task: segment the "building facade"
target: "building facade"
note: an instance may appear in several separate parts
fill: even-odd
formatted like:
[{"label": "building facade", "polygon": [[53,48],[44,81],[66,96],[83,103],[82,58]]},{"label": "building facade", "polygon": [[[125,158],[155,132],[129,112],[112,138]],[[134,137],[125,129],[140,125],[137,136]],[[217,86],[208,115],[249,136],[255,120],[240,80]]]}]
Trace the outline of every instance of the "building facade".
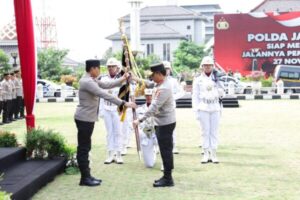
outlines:
[{"label": "building facade", "polygon": [[207,19],[207,20],[205,24],[205,40],[206,42],[210,40],[210,39],[214,37],[214,15],[217,14],[221,14],[223,13],[219,4],[204,4],[202,5],[184,5],[182,6],[183,8],[191,10],[206,17]]},{"label": "building facade", "polygon": [[[181,40],[187,40],[192,41],[199,45],[204,45],[206,40],[205,29],[205,23],[207,22],[207,18],[198,13],[179,6],[170,5],[168,6],[155,6],[142,8],[140,11],[140,15],[141,49],[145,57],[151,54],[157,55],[162,60],[173,61],[173,53],[178,47]],[[115,33],[115,34],[108,36],[107,39],[112,41],[112,49],[113,53],[121,51],[122,47],[121,37],[120,33]],[[123,18],[126,33],[130,41],[130,16],[126,14]]]},{"label": "building facade", "polygon": [[[18,56],[18,46],[17,37],[16,31],[15,20],[12,20],[12,21],[3,27],[0,31],[0,49],[1,49],[8,55],[10,59],[9,64],[11,64],[11,66],[14,62],[14,60],[12,56],[10,55],[13,53],[17,53]],[[19,62],[18,57],[17,58],[16,60],[18,64]]]}]

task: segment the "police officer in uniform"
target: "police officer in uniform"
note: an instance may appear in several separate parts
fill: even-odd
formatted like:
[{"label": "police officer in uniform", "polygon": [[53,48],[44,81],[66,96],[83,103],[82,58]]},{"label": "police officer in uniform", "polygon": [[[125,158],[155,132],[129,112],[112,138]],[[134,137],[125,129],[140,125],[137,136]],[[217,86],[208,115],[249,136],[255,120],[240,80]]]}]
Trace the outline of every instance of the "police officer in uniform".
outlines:
[{"label": "police officer in uniform", "polygon": [[15,73],[13,72],[9,75],[11,75],[11,80],[12,90],[13,88],[12,93],[12,108],[10,113],[10,117],[12,121],[16,121],[17,120],[16,111],[18,109],[17,92],[17,81],[15,75]]},{"label": "police officer in uniform", "polygon": [[2,89],[3,97],[3,123],[11,123],[10,116],[11,107],[12,99],[12,86],[10,82],[10,74],[8,73],[4,73],[4,80],[2,81],[2,85],[3,91]]},{"label": "police officer in uniform", "polygon": [[195,78],[193,82],[193,91],[192,100],[193,108],[196,114],[196,118],[200,121],[201,129],[202,127],[203,144],[202,146],[204,154],[201,163],[203,164],[207,163],[211,160],[212,162],[216,164],[219,162],[216,154],[218,143],[218,131],[221,111],[222,107],[220,103],[220,98],[222,98],[224,94],[224,90],[223,87],[219,81],[217,76],[216,71],[213,71],[214,66],[214,62],[212,58],[207,56],[202,59],[200,67],[203,68],[201,75]]},{"label": "police officer in uniform", "polygon": [[21,75],[19,70],[15,70],[14,72],[16,77],[15,79],[15,83],[17,98],[17,100],[15,112],[15,118],[20,119],[24,118],[24,108],[23,91],[23,87],[22,82]]},{"label": "police officer in uniform", "polygon": [[[108,156],[104,163],[105,164],[110,164],[114,162],[114,161],[118,164],[123,164],[123,160],[121,154],[122,146],[121,123],[117,105],[113,104],[113,103],[103,99],[101,99],[99,109],[99,113],[100,117],[103,117],[107,134],[106,138],[107,140],[107,148]],[[113,58],[109,58],[107,62],[108,75],[102,76],[100,80],[106,82],[116,80],[118,77],[118,67],[119,63],[117,59]],[[119,87],[115,87],[107,90],[106,91],[110,94],[118,98]]]},{"label": "police officer in uniform", "polygon": [[[2,82],[0,82],[0,117],[2,115],[3,107],[3,97],[2,86]],[[0,126],[1,125],[4,123],[0,122]]]},{"label": "police officer in uniform", "polygon": [[91,138],[93,131],[94,127],[94,123],[98,120],[98,114],[100,98],[102,98],[115,104],[119,106],[123,105],[127,107],[136,107],[135,103],[129,103],[117,98],[110,94],[106,93],[103,89],[107,89],[119,86],[130,76],[126,73],[121,78],[112,82],[104,82],[97,79],[100,74],[100,60],[86,60],[86,74],[80,79],[79,84],[79,105],[78,105],[74,116],[76,125],[78,130],[78,137],[77,158],[79,167],[81,174],[81,179],[79,185],[84,186],[95,186],[100,185],[102,181],[91,176],[89,165],[89,152],[91,149]]},{"label": "police officer in uniform", "polygon": [[[145,167],[150,168],[154,167],[156,160],[157,140],[155,134],[155,128],[154,121],[153,117],[149,117],[139,125],[140,141],[142,154],[144,162]],[[152,89],[145,89],[144,93],[146,99],[146,103],[136,109],[136,111],[138,118],[143,117],[149,108],[151,104],[152,99],[153,91]]]},{"label": "police officer in uniform", "polygon": [[[147,118],[152,117],[154,118],[155,127],[155,131],[159,146],[164,168],[164,173],[163,177],[159,179],[154,181],[153,186],[156,187],[167,187],[174,186],[174,182],[172,176],[172,171],[174,167],[173,156],[172,149],[173,151],[173,132],[176,126],[175,108],[173,95],[172,86],[170,82],[166,77],[166,69],[162,63],[150,67],[152,74],[152,79],[156,84],[156,90],[153,96],[153,100],[149,108],[145,114],[141,117],[133,122],[133,125],[136,126],[146,120]],[[146,82],[147,87],[153,87],[155,83]],[[143,81],[136,78],[132,78],[139,82]]]}]

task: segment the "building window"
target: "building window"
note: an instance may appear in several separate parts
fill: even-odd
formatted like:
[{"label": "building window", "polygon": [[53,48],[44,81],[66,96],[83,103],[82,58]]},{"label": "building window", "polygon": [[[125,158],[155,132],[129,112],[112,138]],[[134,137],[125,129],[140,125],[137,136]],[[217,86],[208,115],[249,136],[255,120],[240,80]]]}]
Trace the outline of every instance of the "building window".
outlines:
[{"label": "building window", "polygon": [[163,60],[168,61],[170,61],[170,43],[164,43],[163,46]]},{"label": "building window", "polygon": [[192,41],[192,35],[188,34],[187,36],[186,34],[186,38],[188,41]]},{"label": "building window", "polygon": [[187,27],[187,30],[190,30],[191,28],[191,26],[189,24]]},{"label": "building window", "polygon": [[154,44],[147,44],[147,56],[148,56],[152,54],[154,54]]}]

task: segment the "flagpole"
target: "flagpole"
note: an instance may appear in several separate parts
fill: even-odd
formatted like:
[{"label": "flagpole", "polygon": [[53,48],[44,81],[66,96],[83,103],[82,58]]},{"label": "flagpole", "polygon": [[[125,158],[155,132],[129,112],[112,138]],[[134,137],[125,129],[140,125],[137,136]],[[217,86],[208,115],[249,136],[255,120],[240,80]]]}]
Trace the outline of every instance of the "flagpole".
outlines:
[{"label": "flagpole", "polygon": [[[123,50],[125,58],[125,72],[129,72],[131,68],[130,63],[132,63],[133,65],[134,61],[133,52],[130,52],[129,42],[128,42],[126,34],[125,36],[125,31],[123,28],[123,22],[121,18],[120,21],[120,25],[121,39],[123,42]],[[140,142],[139,131],[138,127],[134,127],[135,136],[136,140],[137,151],[139,159],[140,161],[141,159],[141,149]],[[136,112],[135,108],[132,108],[133,120],[135,120],[137,119]],[[131,98],[131,101],[135,103],[135,99],[133,95]],[[127,87],[130,88],[129,80],[126,84],[127,84]],[[123,110],[123,112],[126,112],[126,110]],[[130,90],[129,88],[129,92],[130,92]]]}]

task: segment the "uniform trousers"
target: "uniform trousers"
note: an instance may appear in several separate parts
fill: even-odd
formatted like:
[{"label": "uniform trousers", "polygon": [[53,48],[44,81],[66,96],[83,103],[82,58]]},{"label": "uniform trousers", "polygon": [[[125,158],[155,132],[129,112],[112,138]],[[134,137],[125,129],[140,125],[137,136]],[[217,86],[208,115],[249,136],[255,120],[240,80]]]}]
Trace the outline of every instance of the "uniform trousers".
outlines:
[{"label": "uniform trousers", "polygon": [[176,125],[176,123],[174,123],[170,124],[161,126],[155,126],[155,131],[158,143],[160,149],[160,153],[162,158],[164,169],[164,171],[169,173],[174,169],[173,152],[172,154],[173,146],[173,137],[172,137],[174,129],[175,129]]},{"label": "uniform trousers", "polygon": [[6,100],[5,102],[4,100],[3,109],[3,122],[7,122],[11,121],[10,114],[12,107],[12,100]]},{"label": "uniform trousers", "polygon": [[15,116],[16,111],[18,108],[18,102],[17,98],[14,98],[12,101],[12,103],[10,113],[10,119],[13,120],[11,119],[16,118],[16,114]]},{"label": "uniform trousers", "polygon": [[202,148],[205,149],[216,150],[218,146],[218,133],[220,117],[220,111],[210,112],[204,111],[200,111],[198,112],[200,124],[202,129],[203,143]]},{"label": "uniform trousers", "polygon": [[77,151],[77,159],[82,178],[86,178],[90,177],[90,171],[89,162],[90,164],[89,157],[89,153],[91,149],[91,138],[94,128],[94,122],[87,122],[74,119],[77,127],[78,132],[77,137],[78,142]]},{"label": "uniform trousers", "polygon": [[131,112],[127,110],[126,115],[124,122],[121,122],[121,125],[122,139],[123,137],[122,142],[123,148],[127,148],[125,147],[129,146],[131,137],[133,131],[132,124],[132,112]]},{"label": "uniform trousers", "polygon": [[140,141],[142,154],[144,162],[145,167],[150,168],[154,167],[156,159],[155,145],[157,145],[156,137],[151,135],[149,139],[140,129]]},{"label": "uniform trousers", "polygon": [[121,151],[122,149],[122,141],[121,126],[120,117],[117,111],[104,110],[103,113],[104,120],[107,133],[107,138],[106,136],[107,142],[107,150],[110,151]]},{"label": "uniform trousers", "polygon": [[22,112],[21,109],[25,110],[24,109],[22,103],[23,100],[21,96],[17,96],[16,102],[15,105],[14,114],[15,118],[18,118],[20,113],[20,116],[22,116],[21,112],[22,114],[23,112],[23,117],[24,115],[24,111]]}]

